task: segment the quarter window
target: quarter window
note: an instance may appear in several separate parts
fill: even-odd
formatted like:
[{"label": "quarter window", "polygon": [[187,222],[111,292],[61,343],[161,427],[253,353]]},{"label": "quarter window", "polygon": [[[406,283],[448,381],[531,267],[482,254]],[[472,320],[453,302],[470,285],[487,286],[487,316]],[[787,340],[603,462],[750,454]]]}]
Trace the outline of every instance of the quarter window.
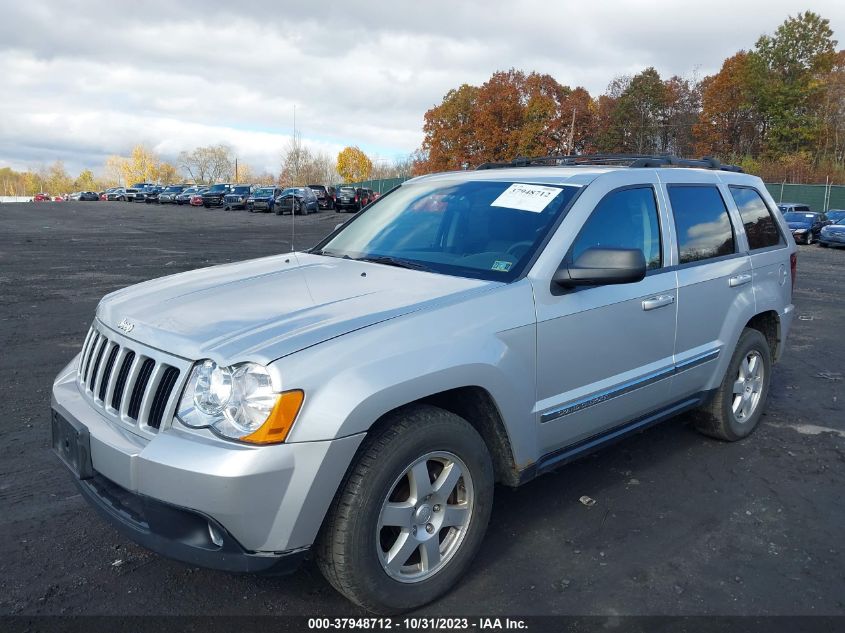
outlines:
[{"label": "quarter window", "polygon": [[570,252],[573,261],[585,251],[593,247],[639,249],[643,252],[648,268],[659,268],[662,264],[660,229],[654,191],[652,187],[637,187],[611,192],[600,201],[577,237]]},{"label": "quarter window", "polygon": [[760,195],[756,190],[744,187],[735,187],[731,186],[730,191],[740,213],[748,241],[750,250],[761,249],[777,245],[782,242],[780,234],[770,211]]},{"label": "quarter window", "polygon": [[668,191],[673,212],[677,236],[680,264],[685,264],[735,253],[735,242],[732,225],[725,204],[717,187],[704,185],[669,186]]}]

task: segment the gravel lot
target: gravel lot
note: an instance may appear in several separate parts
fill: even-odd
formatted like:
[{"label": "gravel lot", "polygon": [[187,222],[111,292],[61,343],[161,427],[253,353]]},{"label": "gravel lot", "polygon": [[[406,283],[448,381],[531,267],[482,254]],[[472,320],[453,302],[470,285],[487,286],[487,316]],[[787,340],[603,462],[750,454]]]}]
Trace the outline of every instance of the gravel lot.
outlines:
[{"label": "gravel lot", "polygon": [[[426,614],[654,614],[845,614],[845,503],[845,417],[843,413],[845,296],[843,282],[845,251],[800,246],[796,321],[785,357],[776,368],[767,412],[758,431],[744,443],[724,444],[700,436],[679,418],[515,490],[499,488],[486,543],[471,573],[450,595],[423,610]],[[229,575],[173,563],[132,545],[99,519],[78,495],[68,473],[49,450],[49,394],[53,377],[81,346],[98,300],[107,292],[154,277],[210,265],[282,252],[291,247],[291,218],[181,207],[112,203],[53,203],[0,205],[0,534],[0,614],[359,614],[326,584],[311,562],[292,576],[271,578]],[[296,247],[308,247],[333,228],[341,215],[323,212],[296,220]],[[584,494],[598,501],[589,509],[577,501]]]}]

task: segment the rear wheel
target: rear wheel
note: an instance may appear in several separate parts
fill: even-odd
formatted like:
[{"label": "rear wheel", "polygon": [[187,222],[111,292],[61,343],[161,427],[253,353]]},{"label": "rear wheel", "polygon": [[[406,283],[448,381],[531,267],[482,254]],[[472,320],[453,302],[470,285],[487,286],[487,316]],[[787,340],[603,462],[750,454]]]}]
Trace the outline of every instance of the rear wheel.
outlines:
[{"label": "rear wheel", "polygon": [[377,613],[397,613],[419,607],[435,599],[452,587],[468,568],[482,542],[490,516],[493,494],[493,467],[487,447],[477,431],[465,420],[445,410],[426,405],[396,411],[382,428],[368,435],[333,502],[317,540],[316,558],[321,571],[335,588],[355,603]]},{"label": "rear wheel", "polygon": [[768,342],[761,332],[746,327],[740,337],[725,376],[711,402],[694,413],[697,429],[706,435],[727,441],[735,441],[746,437],[756,428],[762,414],[769,388],[772,363],[771,351]]}]

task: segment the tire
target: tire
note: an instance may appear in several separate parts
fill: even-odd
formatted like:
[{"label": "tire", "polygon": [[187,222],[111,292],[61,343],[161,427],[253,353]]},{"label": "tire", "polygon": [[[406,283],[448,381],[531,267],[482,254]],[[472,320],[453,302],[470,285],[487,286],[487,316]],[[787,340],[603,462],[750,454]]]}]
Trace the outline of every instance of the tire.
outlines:
[{"label": "tire", "polygon": [[122,196],[118,198],[119,201],[124,202],[126,201],[126,198],[123,196]]},{"label": "tire", "polygon": [[[697,429],[706,435],[725,441],[736,441],[748,436],[754,431],[758,424],[765,406],[770,384],[772,360],[769,344],[763,334],[757,330],[745,328],[740,337],[724,378],[711,401],[693,414]],[[752,380],[747,379],[749,372],[745,371],[740,376],[740,368],[748,358],[756,358],[762,374]],[[740,394],[750,394],[747,402]],[[736,413],[735,406],[739,402],[740,410]],[[743,413],[744,406],[750,406]]]},{"label": "tire", "polygon": [[[467,421],[447,411],[427,404],[398,410],[384,420],[385,424],[367,436],[343,481],[328,512],[315,545],[316,563],[331,585],[351,601],[375,613],[394,614],[417,608],[434,600],[450,589],[467,570],[483,541],[492,508],[494,475],[491,458],[483,439]],[[395,517],[403,526],[406,519],[411,528],[396,528],[389,520],[382,528],[382,511],[389,502],[414,501],[412,480],[431,489],[433,498],[408,507],[407,516]],[[440,481],[435,477],[449,468],[452,473],[456,467],[460,474],[450,486],[447,501],[440,500],[432,487]],[[386,561],[386,550],[401,540],[408,541],[405,560],[391,566]],[[436,556],[445,556],[433,569],[425,570],[422,542],[430,543],[437,542]],[[421,463],[427,464],[424,471],[430,482],[424,484],[408,474],[418,472]],[[462,517],[467,523],[449,528],[444,522]],[[462,504],[457,505],[460,496],[464,496]]]},{"label": "tire", "polygon": [[805,240],[806,245],[811,245],[812,243],[812,233],[810,232],[808,232],[806,238],[806,242]]},{"label": "tire", "polygon": [[282,214],[283,213],[281,208],[277,208],[279,209],[274,208],[274,212],[277,216],[281,216]]}]

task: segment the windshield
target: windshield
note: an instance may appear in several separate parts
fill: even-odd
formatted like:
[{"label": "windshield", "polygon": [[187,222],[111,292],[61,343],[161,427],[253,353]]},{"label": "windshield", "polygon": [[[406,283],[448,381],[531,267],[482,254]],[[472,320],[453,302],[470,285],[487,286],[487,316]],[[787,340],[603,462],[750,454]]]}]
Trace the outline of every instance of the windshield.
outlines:
[{"label": "windshield", "polygon": [[842,218],[834,222],[835,225],[845,225],[845,217]]},{"label": "windshield", "polygon": [[247,186],[237,186],[231,191],[234,193],[240,194],[249,193],[251,187]]},{"label": "windshield", "polygon": [[210,193],[214,193],[226,191],[228,189],[228,185],[222,184],[216,184],[218,185],[214,185],[207,190]]},{"label": "windshield", "polygon": [[845,211],[841,210],[832,210],[827,212],[827,218],[833,222],[837,222],[845,217]]},{"label": "windshield", "polygon": [[257,190],[256,190],[253,195],[257,197],[260,196],[264,196],[264,197],[273,195],[273,188],[261,188]]},{"label": "windshield", "polygon": [[341,187],[340,190],[341,193],[349,195],[354,195],[355,193],[355,189],[351,187]]},{"label": "windshield", "polygon": [[784,219],[788,222],[814,222],[817,217],[813,214],[802,213],[796,212],[789,212],[784,214]]},{"label": "windshield", "polygon": [[317,247],[315,253],[355,259],[391,258],[439,273],[509,282],[518,276],[550,228],[577,191],[577,187],[537,185],[494,181],[436,181],[403,186],[376,201],[368,210],[348,222],[340,232]]},{"label": "windshield", "polygon": [[173,193],[178,193],[184,190],[184,188],[179,186],[170,186],[165,189],[164,192]]},{"label": "windshield", "polygon": [[285,195],[298,194],[302,194],[302,188],[286,188],[282,193],[283,197]]}]

